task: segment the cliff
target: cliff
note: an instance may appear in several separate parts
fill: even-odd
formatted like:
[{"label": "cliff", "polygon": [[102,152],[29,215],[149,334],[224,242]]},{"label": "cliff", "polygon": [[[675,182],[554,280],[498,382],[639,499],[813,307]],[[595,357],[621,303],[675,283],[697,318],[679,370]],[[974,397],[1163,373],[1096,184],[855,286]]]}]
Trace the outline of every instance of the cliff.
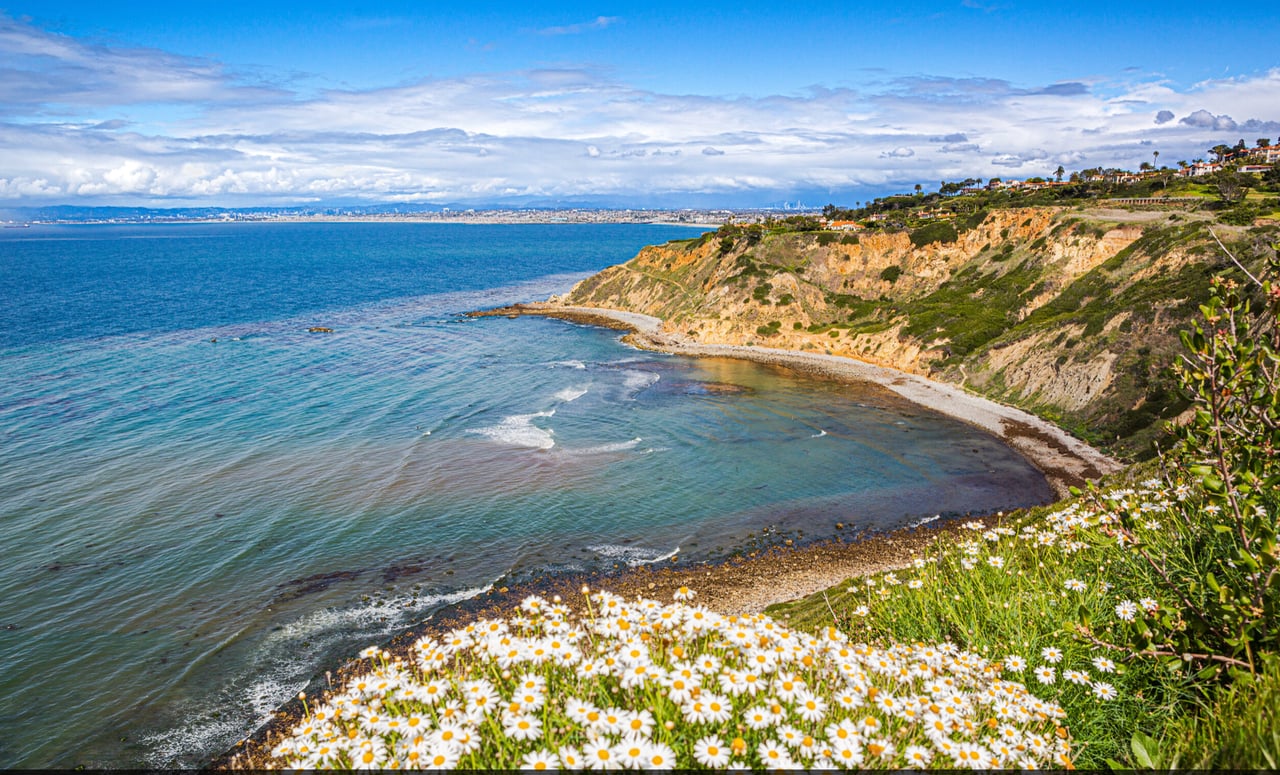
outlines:
[{"label": "cliff", "polygon": [[704,344],[760,345],[845,356],[958,384],[1038,414],[1122,455],[1142,456],[1159,427],[1184,409],[1170,369],[1180,347],[1178,335],[1205,296],[1206,278],[1231,266],[1208,232],[1251,242],[1240,250],[1247,257],[1264,248],[1268,236],[1177,214],[1088,213],[1052,208],[994,210],[976,223],[943,224],[894,233],[780,232],[730,227],[694,239],[647,247],[629,262],[585,279],[560,301],[573,305],[627,310],[662,318],[664,330]]}]

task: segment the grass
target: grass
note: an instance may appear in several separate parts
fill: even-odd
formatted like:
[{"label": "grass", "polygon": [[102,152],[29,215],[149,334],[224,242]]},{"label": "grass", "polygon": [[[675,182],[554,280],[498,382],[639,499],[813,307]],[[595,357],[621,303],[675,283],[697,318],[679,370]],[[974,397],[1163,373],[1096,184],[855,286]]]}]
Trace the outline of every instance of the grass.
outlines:
[{"label": "grass", "polygon": [[[1042,670],[1053,682],[1036,685],[1041,697],[1064,708],[1076,746],[1074,764],[1083,768],[1130,767],[1275,768],[1280,747],[1280,723],[1272,709],[1280,704],[1280,661],[1274,662],[1254,680],[1222,685],[1197,674],[1179,659],[1126,658],[1126,652],[1103,645],[1124,642],[1122,631],[1134,617],[1123,606],[1133,607],[1138,622],[1177,618],[1176,592],[1133,573],[1132,553],[1110,536],[1110,526],[1128,517],[1139,521],[1139,535],[1155,548],[1168,535],[1184,493],[1176,493],[1158,480],[1149,480],[1137,487],[1115,487],[1101,496],[1080,498],[1010,516],[996,529],[971,522],[972,536],[961,540],[940,540],[907,569],[855,579],[802,600],[771,607],[767,612],[802,630],[816,630],[835,625],[847,630],[852,640],[873,644],[899,641],[948,642],[993,660],[1025,662],[1029,685],[1037,684]],[[1115,699],[1100,699],[1098,683],[1114,688]]]}]

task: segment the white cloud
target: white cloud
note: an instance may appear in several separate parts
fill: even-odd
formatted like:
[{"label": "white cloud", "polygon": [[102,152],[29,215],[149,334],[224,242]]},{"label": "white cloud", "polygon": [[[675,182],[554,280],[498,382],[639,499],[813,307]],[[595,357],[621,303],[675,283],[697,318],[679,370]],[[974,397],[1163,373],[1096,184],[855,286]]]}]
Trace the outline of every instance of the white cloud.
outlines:
[{"label": "white cloud", "polygon": [[[1233,133],[1280,134],[1280,69],[1251,77],[1207,81],[1181,91],[1161,82],[1126,74],[1097,89],[1081,78],[1047,85],[1017,85],[995,79],[932,76],[893,80],[874,92],[819,87],[802,94],[753,98],[660,93],[573,68],[481,74],[366,90],[331,90],[310,98],[238,82],[220,64],[148,50],[92,45],[0,18],[0,198],[9,203],[198,201],[225,204],[332,200],[476,202],[515,197],[634,197],[637,193],[755,195],[763,203],[793,191],[858,192],[1016,170],[1025,175],[1050,175],[1057,165],[1135,167],[1159,149],[1162,163],[1198,157]],[[156,105],[145,124],[135,118],[137,105]],[[176,107],[170,119],[153,117]]]},{"label": "white cloud", "polygon": [[619,17],[598,16],[592,21],[561,26],[549,27],[537,30],[538,34],[551,36],[575,34],[606,28],[620,22]]}]

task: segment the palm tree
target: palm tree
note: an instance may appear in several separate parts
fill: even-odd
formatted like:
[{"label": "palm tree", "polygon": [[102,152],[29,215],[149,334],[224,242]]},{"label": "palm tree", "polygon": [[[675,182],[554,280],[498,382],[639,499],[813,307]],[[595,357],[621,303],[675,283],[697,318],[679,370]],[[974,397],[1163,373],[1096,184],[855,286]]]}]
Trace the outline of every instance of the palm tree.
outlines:
[{"label": "palm tree", "polygon": [[1153,167],[1156,167],[1158,164],[1158,159],[1160,154],[1158,150],[1153,151]]},{"label": "palm tree", "polygon": [[1060,183],[1065,172],[1064,166],[1060,165],[1056,168],[1055,174],[1056,180]]}]

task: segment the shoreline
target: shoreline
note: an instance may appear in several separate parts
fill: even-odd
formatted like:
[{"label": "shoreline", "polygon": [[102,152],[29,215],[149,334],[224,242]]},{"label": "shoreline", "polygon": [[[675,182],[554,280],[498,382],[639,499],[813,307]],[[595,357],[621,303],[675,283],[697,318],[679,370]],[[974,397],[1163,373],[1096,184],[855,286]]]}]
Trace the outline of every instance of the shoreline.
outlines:
[{"label": "shoreline", "polygon": [[785,367],[851,384],[871,383],[886,389],[916,405],[989,432],[1041,472],[1058,499],[1069,496],[1069,489],[1123,469],[1123,464],[1046,421],[1023,410],[973,394],[951,384],[846,357],[757,346],[694,343],[681,335],[662,331],[663,320],[648,315],[612,309],[566,305],[553,302],[535,302],[470,313],[473,317],[533,315],[626,331],[623,341],[637,348],[694,357],[726,357]]},{"label": "shoreline", "polygon": [[[442,608],[423,621],[379,644],[394,656],[407,659],[414,642],[426,636],[441,638],[451,630],[485,618],[507,617],[526,596],[559,597],[576,608],[583,586],[606,590],[631,600],[639,596],[668,603],[676,590],[685,585],[697,593],[695,602],[727,616],[763,613],[769,606],[806,597],[848,580],[875,573],[903,569],[930,546],[976,522],[991,528],[1003,522],[1002,514],[944,519],[884,532],[849,531],[849,536],[795,546],[776,544],[715,560],[684,562],[680,557],[634,566],[616,566],[612,571],[547,575],[510,586],[501,586]],[[303,716],[303,703],[295,696],[273,711],[273,718],[212,760],[203,769],[264,769],[272,748]],[[337,687],[358,672],[368,669],[363,661],[353,657],[330,671],[319,672],[305,689],[311,702],[329,685]]]},{"label": "shoreline", "polygon": [[[885,532],[848,531],[848,536],[793,546],[790,541],[754,549],[746,548],[723,559],[686,562],[679,557],[636,566],[615,565],[613,571],[546,575],[510,586],[499,586],[470,599],[446,606],[382,644],[392,655],[406,656],[416,640],[428,635],[439,637],[451,630],[483,618],[506,616],[528,595],[559,596],[572,605],[581,597],[581,588],[605,589],[629,599],[639,596],[666,602],[681,585],[695,590],[697,602],[726,615],[763,613],[769,606],[807,597],[854,578],[907,567],[931,545],[977,521],[989,527],[1002,523],[1004,512],[995,515],[943,519]],[[474,317],[536,315],[628,332],[623,341],[639,348],[695,357],[729,357],[779,366],[851,384],[874,383],[919,406],[985,430],[1025,458],[1043,474],[1058,498],[1067,495],[1067,488],[1122,468],[1121,464],[1034,415],[922,377],[841,357],[761,347],[698,344],[661,331],[661,319],[626,311],[535,302],[470,313]],[[272,719],[207,764],[210,769],[261,769],[275,744],[303,715],[303,703],[294,697],[275,710]],[[312,699],[329,685],[338,686],[364,665],[354,658],[330,671],[318,673],[306,690]]]}]

